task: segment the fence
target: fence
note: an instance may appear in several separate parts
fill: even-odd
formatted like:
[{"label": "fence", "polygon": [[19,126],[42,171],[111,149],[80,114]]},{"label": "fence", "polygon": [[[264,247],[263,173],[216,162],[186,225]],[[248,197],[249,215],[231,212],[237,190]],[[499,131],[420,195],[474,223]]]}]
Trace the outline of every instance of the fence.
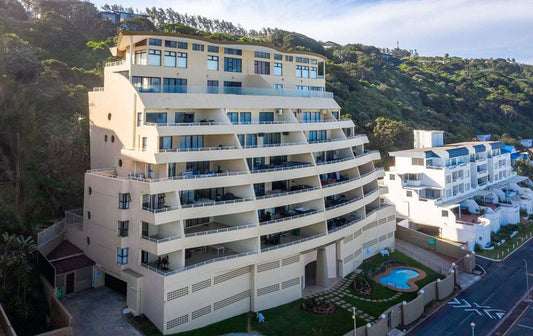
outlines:
[{"label": "fence", "polygon": [[37,335],[38,336],[68,336],[73,335],[72,326],[72,317],[70,314],[60,301],[56,297],[54,289],[42,275],[41,280],[43,284],[44,288],[45,296],[48,303],[50,309],[51,323],[53,330],[48,332]]}]

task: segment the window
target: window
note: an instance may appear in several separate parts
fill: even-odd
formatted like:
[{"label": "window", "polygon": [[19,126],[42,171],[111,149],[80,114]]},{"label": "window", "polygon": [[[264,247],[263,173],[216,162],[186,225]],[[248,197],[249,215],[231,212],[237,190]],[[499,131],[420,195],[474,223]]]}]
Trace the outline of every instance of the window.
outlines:
[{"label": "window", "polygon": [[238,113],[236,112],[227,112],[227,115],[229,119],[232,124],[238,124]]},{"label": "window", "polygon": [[217,53],[219,52],[219,47],[215,46],[208,46],[208,52],[212,52]]},{"label": "window", "polygon": [[277,90],[279,90],[283,89],[283,84],[273,84],[273,88]]},{"label": "window", "polygon": [[206,174],[210,172],[211,171],[210,166],[210,162],[208,161],[197,161],[195,162],[187,162],[186,165],[186,169],[188,172],[192,172],[193,175]]},{"label": "window", "polygon": [[169,51],[165,51],[164,54],[164,66],[169,67],[176,67],[176,52]]},{"label": "window", "polygon": [[254,52],[254,56],[258,58],[270,59],[270,53],[262,52],[256,52],[258,51]]},{"label": "window", "polygon": [[151,113],[147,112],[146,115],[146,122],[153,123],[162,124],[166,124],[167,122],[167,114],[163,112],[164,113]]},{"label": "window", "polygon": [[451,183],[451,175],[447,175],[446,178],[446,183]]},{"label": "window", "polygon": [[145,264],[148,263],[149,259],[148,256],[149,256],[147,251],[141,250],[141,262]]},{"label": "window", "polygon": [[242,55],[242,50],[240,49],[228,48],[224,48],[224,52],[225,54],[238,55]]},{"label": "window", "polygon": [[311,64],[317,64],[317,60],[315,59],[311,59]]},{"label": "window", "polygon": [[139,51],[135,51],[135,64],[142,65],[146,65],[147,63],[147,51],[145,50],[137,50]]},{"label": "window", "polygon": [[394,174],[390,174],[389,176],[389,180],[395,180],[395,175]]},{"label": "window", "polygon": [[270,73],[270,62],[260,61],[254,61],[254,68],[255,74],[260,74],[269,75]]},{"label": "window", "polygon": [[187,68],[187,53],[177,53],[177,64],[178,68]]},{"label": "window", "polygon": [[192,46],[192,50],[199,51],[204,51],[204,45],[200,44],[193,43]]},{"label": "window", "polygon": [[177,123],[193,123],[194,121],[194,112],[177,112],[175,113],[174,122]]},{"label": "window", "polygon": [[281,133],[265,133],[263,142],[265,145],[272,144],[280,144],[281,142]]},{"label": "window", "polygon": [[131,197],[129,193],[119,193],[119,209],[129,209],[129,204],[131,201]]},{"label": "window", "polygon": [[208,55],[207,60],[207,66],[208,70],[214,71],[218,71],[219,69],[219,58],[218,56]]},{"label": "window", "polygon": [[283,58],[281,54],[274,54],[274,60],[282,60]]},{"label": "window", "polygon": [[126,237],[128,236],[129,222],[130,221],[118,221],[118,236],[122,237]]},{"label": "window", "polygon": [[237,58],[225,57],[224,58],[224,71],[231,72],[242,72],[242,60]]},{"label": "window", "polygon": [[298,90],[307,91],[309,90],[309,86],[305,86],[297,85],[296,88]]},{"label": "window", "polygon": [[162,40],[160,39],[156,39],[150,38],[149,41],[149,45],[156,46],[162,46]]},{"label": "window", "polygon": [[240,88],[242,87],[242,83],[240,82],[228,81],[224,81],[224,92],[227,93],[239,94],[240,92]]},{"label": "window", "polygon": [[157,77],[145,77],[133,76],[132,79],[132,83],[136,89],[140,92],[160,92],[161,87],[161,79]]},{"label": "window", "polygon": [[161,50],[148,49],[148,65],[155,66],[160,66],[161,64]]},{"label": "window", "polygon": [[318,140],[321,141],[327,140],[327,131],[325,130],[319,130],[318,135]]},{"label": "window", "polygon": [[187,228],[192,226],[201,225],[210,222],[210,217],[201,217],[203,218],[186,219],[185,222],[185,227],[187,227]]},{"label": "window", "polygon": [[159,149],[162,150],[168,150],[172,149],[172,137],[170,136],[164,136],[159,138]]},{"label": "window", "polygon": [[255,134],[246,134],[246,146],[256,146],[257,144],[257,135]]},{"label": "window", "polygon": [[446,210],[442,210],[441,214],[443,218],[444,217],[448,217],[448,211]]},{"label": "window", "polygon": [[178,42],[174,41],[165,40],[165,47],[170,48],[175,48],[177,47],[177,43]]},{"label": "window", "polygon": [[410,190],[406,191],[406,196],[408,197],[412,197],[412,191],[408,191]]},{"label": "window", "polygon": [[239,115],[240,123],[243,124],[250,124],[251,122],[251,112],[240,112]]},{"label": "window", "polygon": [[245,144],[245,138],[244,134],[238,134],[237,137],[239,142],[241,146],[244,146]]},{"label": "window", "polygon": [[422,158],[412,158],[412,165],[420,166],[424,166],[424,159]]},{"label": "window", "polygon": [[218,93],[219,81],[217,80],[207,80],[207,89],[208,93]]},{"label": "window", "polygon": [[317,141],[317,131],[309,131],[308,139],[310,142],[315,141]]},{"label": "window", "polygon": [[296,57],[296,62],[303,63],[309,63],[309,58],[300,57]]},{"label": "window", "polygon": [[317,77],[317,68],[315,67],[311,67],[310,78],[312,78],[316,79]]},{"label": "window", "polygon": [[283,74],[282,67],[282,63],[274,63],[274,69],[273,74],[277,76],[282,76]]},{"label": "window", "polygon": [[123,264],[123,265],[128,263],[128,248],[117,248],[117,263],[119,264]]},{"label": "window", "polygon": [[195,149],[202,148],[203,146],[203,136],[201,135],[197,135],[193,136],[182,136],[180,139],[180,148],[183,149]]},{"label": "window", "polygon": [[297,65],[296,68],[296,76],[297,78],[301,78],[302,76],[302,67],[301,65]]},{"label": "window", "polygon": [[285,56],[285,61],[287,61],[292,62],[293,60],[293,56]]},{"label": "window", "polygon": [[309,66],[303,66],[302,69],[302,76],[300,77],[307,78],[309,77]]},{"label": "window", "polygon": [[312,86],[310,88],[311,91],[324,91],[324,87],[320,87]]},{"label": "window", "polygon": [[188,43],[186,42],[178,42],[178,48],[181,49],[188,49]]},{"label": "window", "polygon": [[163,92],[168,93],[186,93],[187,91],[187,79],[175,78],[163,78]]},{"label": "window", "polygon": [[176,164],[177,163],[169,163],[168,166],[168,177],[175,177],[177,175]]},{"label": "window", "polygon": [[273,122],[274,120],[274,112],[259,112],[259,121],[262,122]]}]

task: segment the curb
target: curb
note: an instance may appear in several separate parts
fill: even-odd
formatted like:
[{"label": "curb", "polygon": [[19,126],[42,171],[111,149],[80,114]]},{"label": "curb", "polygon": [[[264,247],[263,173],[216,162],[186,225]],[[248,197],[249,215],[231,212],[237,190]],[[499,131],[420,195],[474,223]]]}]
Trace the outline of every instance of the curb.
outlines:
[{"label": "curb", "polygon": [[[497,331],[498,329],[504,322],[512,313],[521,302],[525,300],[526,297],[530,294],[533,289],[533,288],[529,288],[531,289],[519,299],[506,315],[505,319],[500,320],[493,329],[489,331],[488,335],[491,335]],[[513,323],[510,328],[507,329],[503,335],[506,335],[507,333],[515,324],[523,314],[523,311]],[[527,310],[526,308],[524,312]]]},{"label": "curb", "polygon": [[475,256],[483,259],[495,262],[500,262],[504,261],[510,256],[513,254],[524,245],[530,241],[532,238],[533,240],[533,235],[531,236],[506,256],[502,259],[495,259],[481,255],[476,253]]}]

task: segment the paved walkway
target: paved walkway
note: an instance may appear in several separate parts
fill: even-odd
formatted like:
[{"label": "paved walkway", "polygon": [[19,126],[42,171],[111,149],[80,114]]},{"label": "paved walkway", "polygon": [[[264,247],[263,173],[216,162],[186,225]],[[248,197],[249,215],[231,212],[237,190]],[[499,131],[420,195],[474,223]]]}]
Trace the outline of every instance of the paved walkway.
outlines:
[{"label": "paved walkway", "polygon": [[[370,299],[356,296],[353,292],[349,290],[349,289],[356,274],[352,273],[349,276],[336,282],[333,287],[320,291],[316,291],[311,294],[304,295],[304,298],[315,298],[321,300],[327,300],[333,303],[340,309],[344,309],[352,314],[352,311],[353,304],[346,301],[342,298],[348,296],[354,299],[369,302],[385,302],[394,300],[402,294],[398,292],[389,298],[383,299]],[[375,317],[368,314],[356,307],[355,315],[368,323],[372,323],[376,321]]]},{"label": "paved walkway", "polygon": [[450,270],[452,264],[455,260],[454,258],[448,257],[428,250],[407,242],[396,238],[396,249],[406,255],[416,260],[436,272],[440,274],[448,274],[448,270]]},{"label": "paved walkway", "polygon": [[73,317],[73,323],[74,335],[78,336],[131,335],[140,336],[141,334],[122,317],[122,310],[126,307],[125,297],[106,287],[92,288],[66,297],[60,300]]}]

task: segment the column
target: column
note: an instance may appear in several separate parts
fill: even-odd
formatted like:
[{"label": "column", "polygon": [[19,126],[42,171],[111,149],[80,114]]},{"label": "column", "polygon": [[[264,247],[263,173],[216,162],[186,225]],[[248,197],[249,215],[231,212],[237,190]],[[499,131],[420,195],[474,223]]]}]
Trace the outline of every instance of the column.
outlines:
[{"label": "column", "polygon": [[316,271],[316,285],[322,287],[327,287],[328,283],[328,273],[327,264],[326,249],[323,247],[317,250]]}]

